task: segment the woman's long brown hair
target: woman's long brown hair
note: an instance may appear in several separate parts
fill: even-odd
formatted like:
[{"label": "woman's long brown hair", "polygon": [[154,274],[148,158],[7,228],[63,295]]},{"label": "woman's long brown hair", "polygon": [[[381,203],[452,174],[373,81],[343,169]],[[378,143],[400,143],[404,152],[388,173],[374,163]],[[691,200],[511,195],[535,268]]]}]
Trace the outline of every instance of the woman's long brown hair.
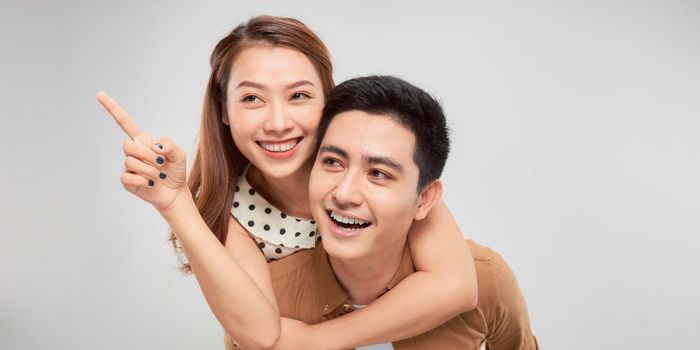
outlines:
[{"label": "woman's long brown hair", "polygon": [[[332,64],[328,50],[318,36],[301,22],[291,18],[267,16],[257,16],[239,25],[216,45],[210,60],[211,72],[206,91],[202,112],[198,143],[187,186],[194,196],[196,205],[203,219],[220,242],[224,244],[227,237],[229,219],[237,178],[248,162],[235,145],[228,125],[223,124],[224,119],[228,120],[226,101],[228,81],[231,67],[237,55],[244,49],[258,43],[263,43],[295,49],[303,53],[315,67],[321,79],[325,98],[333,87]],[[181,269],[186,272],[191,272],[191,267],[185,258],[174,234],[171,229],[170,239],[182,264]]]}]

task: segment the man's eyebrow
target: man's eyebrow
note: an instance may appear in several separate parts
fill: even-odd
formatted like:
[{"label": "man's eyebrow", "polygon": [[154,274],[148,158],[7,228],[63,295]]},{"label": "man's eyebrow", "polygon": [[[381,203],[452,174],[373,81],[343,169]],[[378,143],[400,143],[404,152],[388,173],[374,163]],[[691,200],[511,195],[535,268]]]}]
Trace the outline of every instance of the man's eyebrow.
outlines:
[{"label": "man's eyebrow", "polygon": [[326,152],[334,153],[344,158],[348,158],[348,156],[347,152],[340,148],[336,146],[332,145],[324,145],[319,148],[319,153]]},{"label": "man's eyebrow", "polygon": [[[266,90],[265,86],[259,83],[254,82],[245,80],[246,81],[242,81],[236,86],[236,90],[237,89],[241,87],[249,87],[256,88],[262,90]],[[284,89],[287,90],[293,89],[301,86],[310,85],[315,87],[315,84],[308,80],[299,80],[301,81],[294,82],[285,86]]]},{"label": "man's eyebrow", "polygon": [[382,164],[389,167],[394,169],[400,172],[403,172],[403,167],[397,162],[389,157],[375,156],[368,156],[366,155],[362,158],[370,164]]}]

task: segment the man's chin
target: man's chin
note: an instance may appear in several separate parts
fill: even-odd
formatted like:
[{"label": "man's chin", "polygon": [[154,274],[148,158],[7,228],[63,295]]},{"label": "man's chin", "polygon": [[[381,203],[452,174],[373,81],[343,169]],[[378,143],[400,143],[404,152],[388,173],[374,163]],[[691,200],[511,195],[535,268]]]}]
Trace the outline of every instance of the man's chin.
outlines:
[{"label": "man's chin", "polygon": [[354,240],[350,240],[337,237],[330,234],[325,235],[321,233],[323,247],[327,254],[331,257],[344,260],[353,259],[357,259],[363,257],[364,253],[359,243],[361,243]]}]

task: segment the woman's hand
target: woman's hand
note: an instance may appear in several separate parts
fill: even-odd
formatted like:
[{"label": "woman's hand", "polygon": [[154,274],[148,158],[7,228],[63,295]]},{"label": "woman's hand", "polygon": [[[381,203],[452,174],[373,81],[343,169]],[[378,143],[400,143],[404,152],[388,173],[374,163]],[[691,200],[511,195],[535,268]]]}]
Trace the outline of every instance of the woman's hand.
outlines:
[{"label": "woman's hand", "polygon": [[121,181],[125,189],[145,201],[151,204],[161,213],[166,212],[173,207],[181,195],[191,195],[186,184],[186,153],[169,138],[155,140],[141,130],[134,120],[107,94],[99,91],[96,98],[113,117],[116,122],[131,139],[125,142],[123,146],[125,157],[125,170],[121,177]]}]

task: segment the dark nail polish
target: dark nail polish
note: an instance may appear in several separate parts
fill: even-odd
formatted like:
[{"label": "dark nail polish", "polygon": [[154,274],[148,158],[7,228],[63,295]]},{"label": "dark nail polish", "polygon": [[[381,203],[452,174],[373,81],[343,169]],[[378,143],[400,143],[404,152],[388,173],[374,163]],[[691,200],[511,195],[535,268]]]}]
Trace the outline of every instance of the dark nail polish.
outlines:
[{"label": "dark nail polish", "polygon": [[163,180],[166,179],[166,174],[164,172],[160,172],[159,176],[161,180],[162,178]]},{"label": "dark nail polish", "polygon": [[148,186],[152,187],[154,185],[154,181],[152,180],[148,180]]},{"label": "dark nail polish", "polygon": [[162,163],[163,165],[165,160],[162,156],[158,156],[156,160],[157,163],[162,165]]},{"label": "dark nail polish", "polygon": [[158,143],[155,143],[155,144],[159,149],[163,149],[163,148],[162,144]]}]

